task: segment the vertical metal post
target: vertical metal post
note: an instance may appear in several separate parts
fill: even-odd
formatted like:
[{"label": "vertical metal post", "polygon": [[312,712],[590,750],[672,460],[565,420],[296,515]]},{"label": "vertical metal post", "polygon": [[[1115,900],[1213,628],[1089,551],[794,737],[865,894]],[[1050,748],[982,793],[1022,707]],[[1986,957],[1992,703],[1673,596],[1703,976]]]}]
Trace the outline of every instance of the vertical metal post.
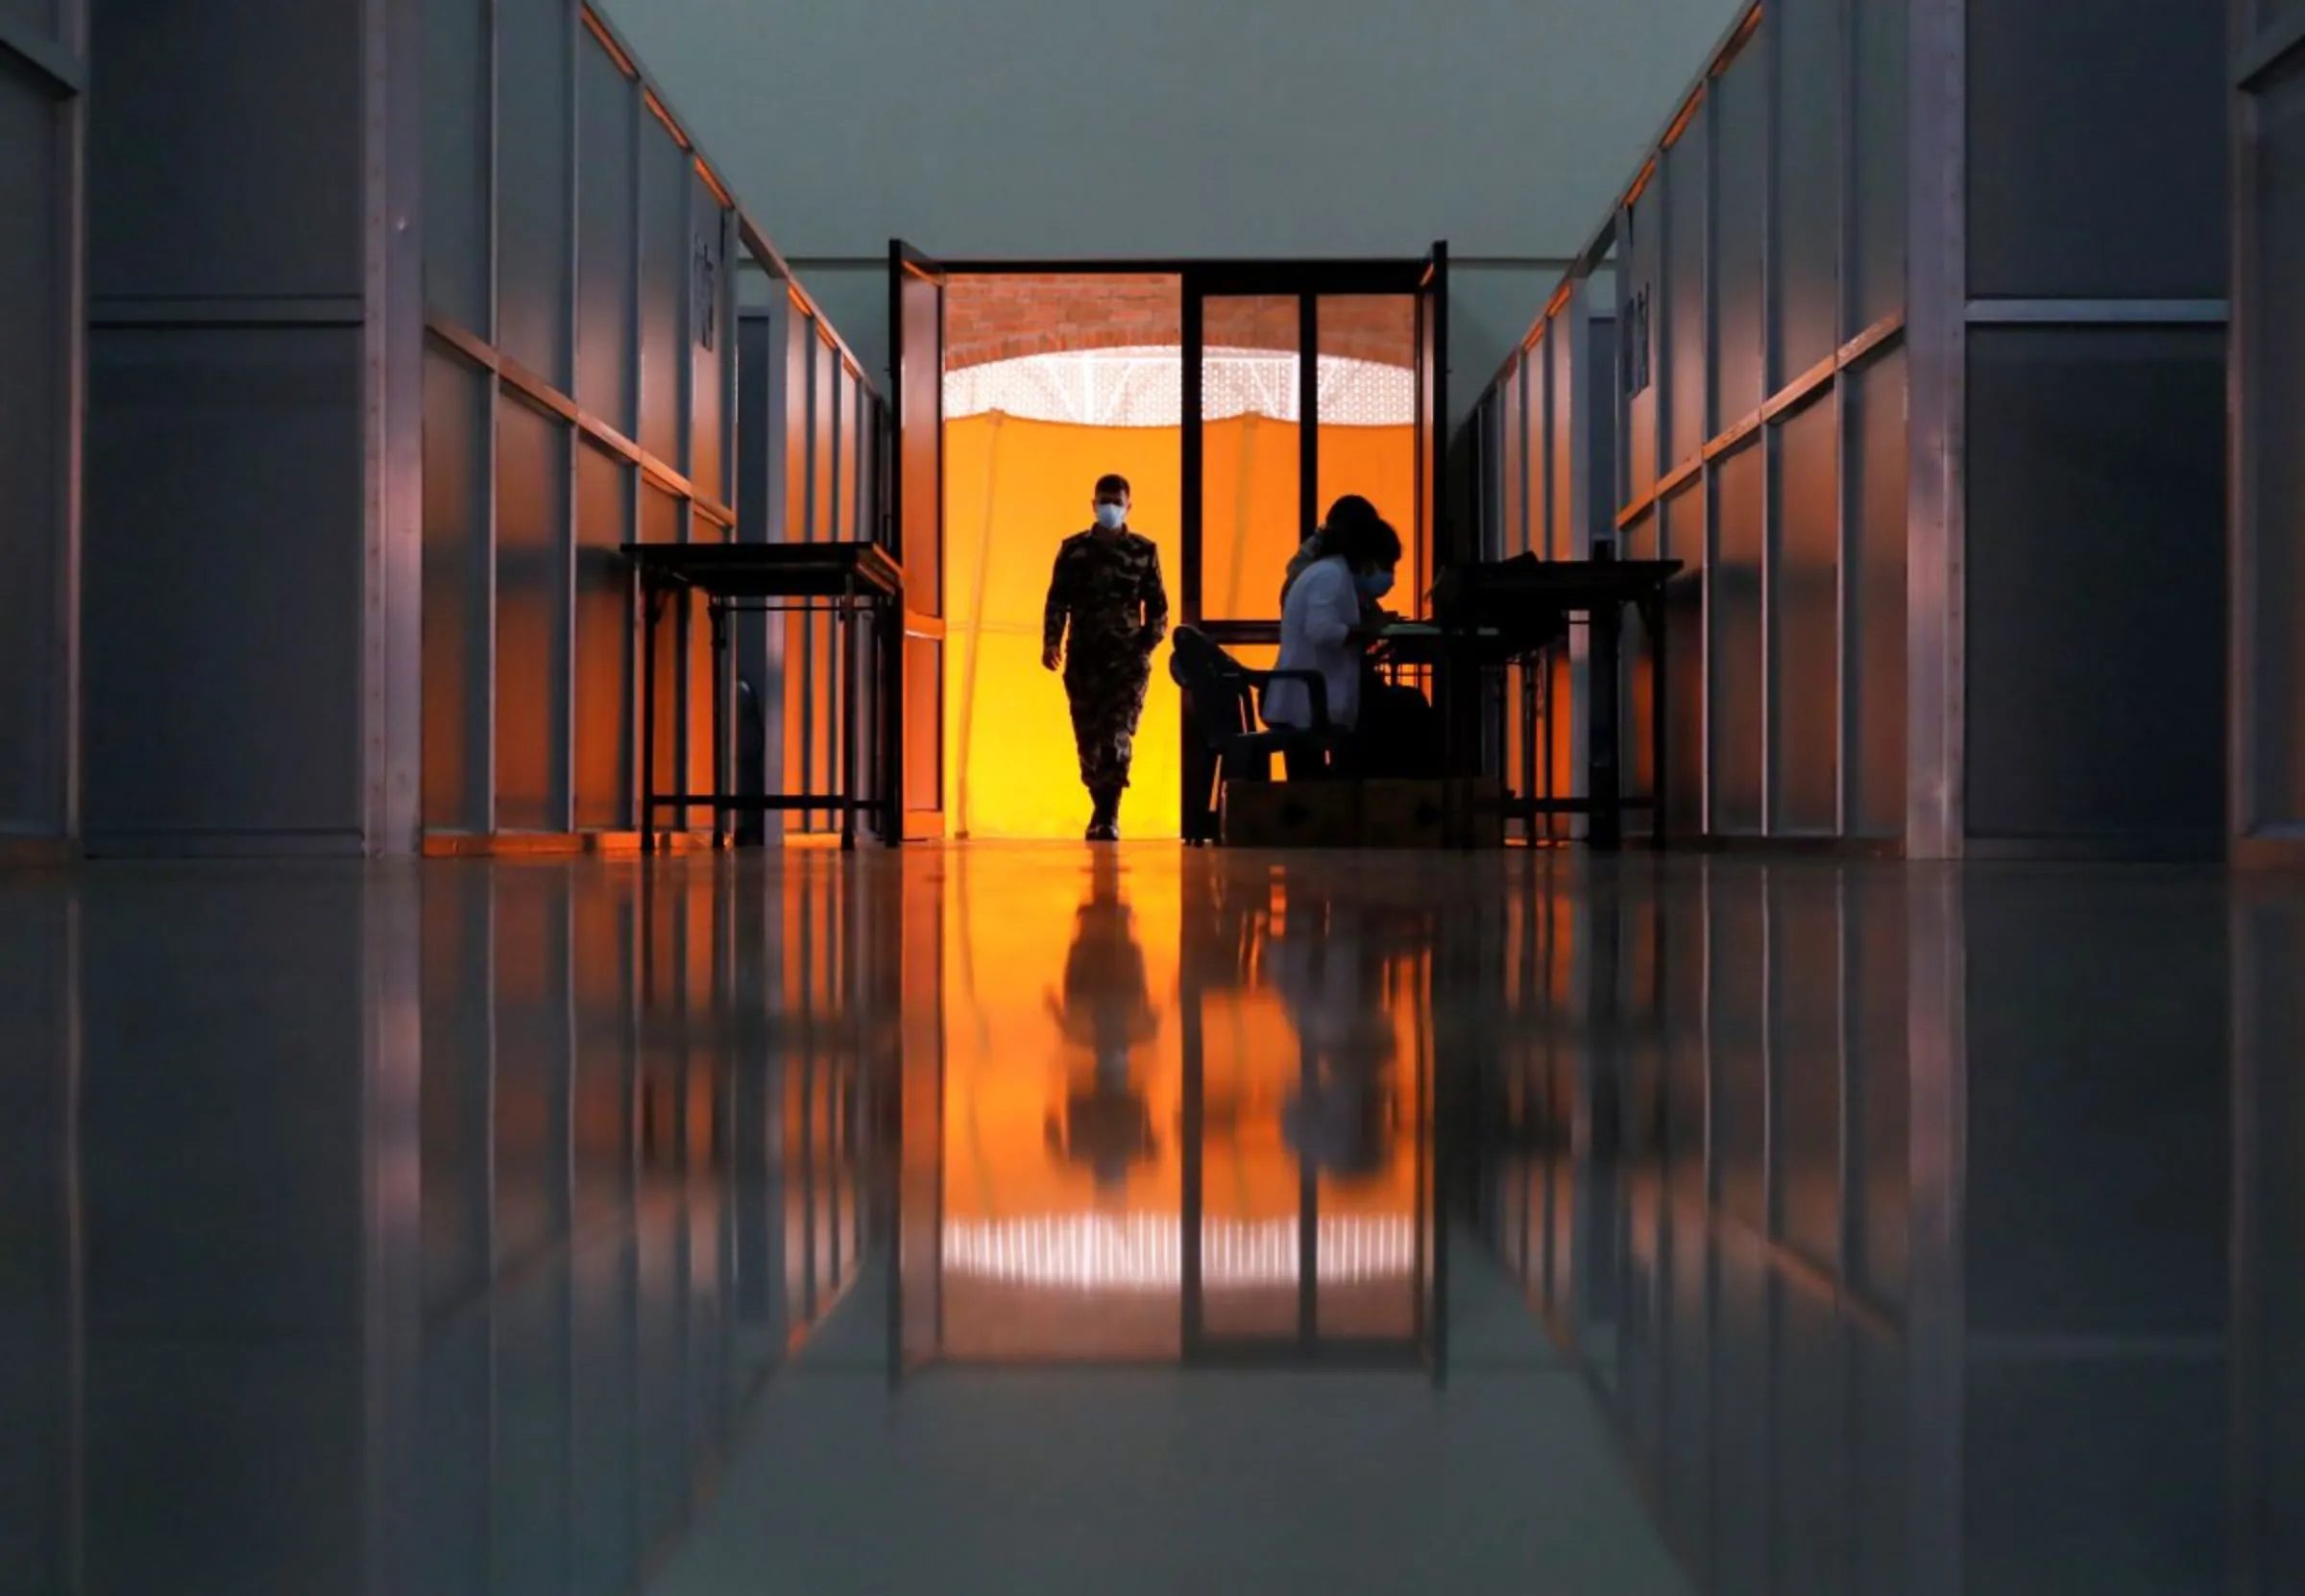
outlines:
[{"label": "vertical metal post", "polygon": [[[576,750],[579,738],[577,605],[582,449],[586,447],[577,428],[563,422],[558,424],[566,453],[560,576],[562,634],[558,660],[560,709],[559,743],[550,778],[557,786],[559,829],[571,835],[577,829],[577,789]],[[582,307],[581,276],[583,139],[582,131],[583,53],[594,45],[583,23],[583,4],[569,5],[566,22],[566,135],[568,150],[564,266],[568,295],[563,335],[566,339],[568,393],[581,401],[584,391],[581,329]]]},{"label": "vertical metal post", "polygon": [[1905,835],[1907,857],[1918,860],[1961,858],[1965,840],[1965,458],[1967,244],[1966,189],[1966,0],[1909,0],[1908,71],[1906,345],[1908,353],[1907,622],[1908,693]]},{"label": "vertical metal post", "polygon": [[[1783,431],[1763,415],[1758,443],[1762,499],[1761,568],[1759,574],[1761,668],[1760,679],[1760,821],[1762,836],[1775,836],[1783,830],[1782,729],[1779,703],[1783,628],[1779,591],[1783,575]],[[1779,208],[1781,200],[1783,125],[1781,92],[1784,31],[1773,9],[1762,9],[1757,36],[1743,47],[1754,53],[1765,75],[1760,250],[1761,369],[1759,392],[1737,399],[1740,418],[1748,402],[1758,414],[1778,387],[1783,357],[1783,331],[1779,301],[1783,287]]]}]

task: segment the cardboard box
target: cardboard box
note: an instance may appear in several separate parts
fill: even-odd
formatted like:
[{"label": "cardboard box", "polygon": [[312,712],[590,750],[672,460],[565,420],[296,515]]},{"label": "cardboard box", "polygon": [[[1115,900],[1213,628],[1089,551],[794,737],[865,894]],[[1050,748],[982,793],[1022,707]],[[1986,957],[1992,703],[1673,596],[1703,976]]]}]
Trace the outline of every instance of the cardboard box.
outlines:
[{"label": "cardboard box", "polygon": [[1504,788],[1499,778],[1454,778],[1447,783],[1444,824],[1448,845],[1478,850],[1498,850],[1506,846],[1506,825],[1503,811]]},{"label": "cardboard box", "polygon": [[1502,784],[1492,778],[1442,781],[1390,780],[1279,783],[1257,781],[1227,781],[1223,795],[1220,836],[1226,847],[1276,849],[1357,847],[1391,850],[1427,850],[1446,848],[1501,849],[1505,844]]},{"label": "cardboard box", "polygon": [[1228,781],[1224,786],[1221,815],[1221,838],[1225,847],[1279,849],[1352,847],[1359,840],[1359,784],[1341,782],[1280,783],[1252,781]]},{"label": "cardboard box", "polygon": [[1433,849],[1447,845],[1447,786],[1440,781],[1372,780],[1361,783],[1359,845],[1373,849]]}]

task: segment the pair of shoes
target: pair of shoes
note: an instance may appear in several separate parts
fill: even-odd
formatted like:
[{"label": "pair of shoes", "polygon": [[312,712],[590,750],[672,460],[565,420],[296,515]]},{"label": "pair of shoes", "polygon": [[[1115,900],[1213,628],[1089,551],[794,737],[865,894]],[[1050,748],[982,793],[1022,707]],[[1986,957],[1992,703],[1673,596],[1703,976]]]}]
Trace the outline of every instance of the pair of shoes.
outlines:
[{"label": "pair of shoes", "polygon": [[1092,823],[1086,831],[1086,840],[1092,842],[1116,842],[1120,839],[1117,827],[1112,821],[1099,820]]}]

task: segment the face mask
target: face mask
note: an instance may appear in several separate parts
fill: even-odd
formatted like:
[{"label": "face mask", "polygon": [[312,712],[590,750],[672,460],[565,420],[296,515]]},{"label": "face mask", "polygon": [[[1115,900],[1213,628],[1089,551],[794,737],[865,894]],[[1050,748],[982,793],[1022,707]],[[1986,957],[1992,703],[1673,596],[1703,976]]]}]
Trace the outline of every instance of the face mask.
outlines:
[{"label": "face mask", "polygon": [[1127,507],[1118,503],[1102,502],[1096,505],[1096,515],[1099,524],[1107,531],[1119,531],[1127,522],[1128,512]]},{"label": "face mask", "polygon": [[1382,598],[1392,591],[1395,585],[1395,573],[1389,569],[1359,574],[1356,578],[1356,585],[1361,594],[1371,599]]}]

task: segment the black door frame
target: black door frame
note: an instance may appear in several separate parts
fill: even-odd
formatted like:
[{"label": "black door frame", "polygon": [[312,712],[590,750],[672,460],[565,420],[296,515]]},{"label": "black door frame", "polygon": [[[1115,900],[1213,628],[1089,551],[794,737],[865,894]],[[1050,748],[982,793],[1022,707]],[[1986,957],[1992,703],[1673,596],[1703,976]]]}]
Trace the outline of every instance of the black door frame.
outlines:
[{"label": "black door frame", "polygon": [[[1203,306],[1208,298],[1298,298],[1300,349],[1314,356],[1300,362],[1300,524],[1307,530],[1318,524],[1318,301],[1328,296],[1411,296],[1416,302],[1417,467],[1414,591],[1420,592],[1438,569],[1470,553],[1460,546],[1445,488],[1448,448],[1448,245],[1441,240],[1422,257],[1322,258],[932,258],[902,241],[892,241],[890,262],[890,365],[895,501],[901,514],[904,441],[902,298],[907,278],[932,279],[939,288],[936,344],[941,370],[944,349],[942,287],[958,277],[1049,277],[1155,276],[1179,278],[1181,302],[1180,570],[1177,578],[1177,617],[1224,644],[1269,644],[1278,641],[1278,620],[1208,619],[1202,613],[1205,525],[1203,484]],[[900,696],[890,721],[890,761],[898,789],[891,838],[908,833],[902,792],[906,706]],[[902,694],[901,635],[889,666],[890,684]],[[936,452],[941,485],[943,414],[938,386]],[[1187,786],[1196,767],[1188,725]]]},{"label": "black door frame", "polygon": [[[1181,570],[1177,579],[1177,617],[1223,642],[1272,642],[1277,634],[1268,622],[1209,621],[1202,616],[1202,560],[1205,539],[1201,481],[1202,443],[1198,425],[1202,402],[1201,307],[1207,298],[1298,298],[1300,348],[1318,352],[1318,300],[1337,296],[1415,296],[1419,303],[1419,426],[1425,433],[1418,453],[1419,544],[1436,568],[1457,556],[1444,491],[1448,437],[1447,382],[1447,243],[1436,241],[1428,256],[1354,258],[1130,258],[1081,260],[1055,258],[939,259],[934,266],[944,278],[996,276],[1161,276],[1180,278],[1182,302]],[[1318,524],[1318,358],[1303,360],[1300,377],[1300,512],[1306,528]]]}]

